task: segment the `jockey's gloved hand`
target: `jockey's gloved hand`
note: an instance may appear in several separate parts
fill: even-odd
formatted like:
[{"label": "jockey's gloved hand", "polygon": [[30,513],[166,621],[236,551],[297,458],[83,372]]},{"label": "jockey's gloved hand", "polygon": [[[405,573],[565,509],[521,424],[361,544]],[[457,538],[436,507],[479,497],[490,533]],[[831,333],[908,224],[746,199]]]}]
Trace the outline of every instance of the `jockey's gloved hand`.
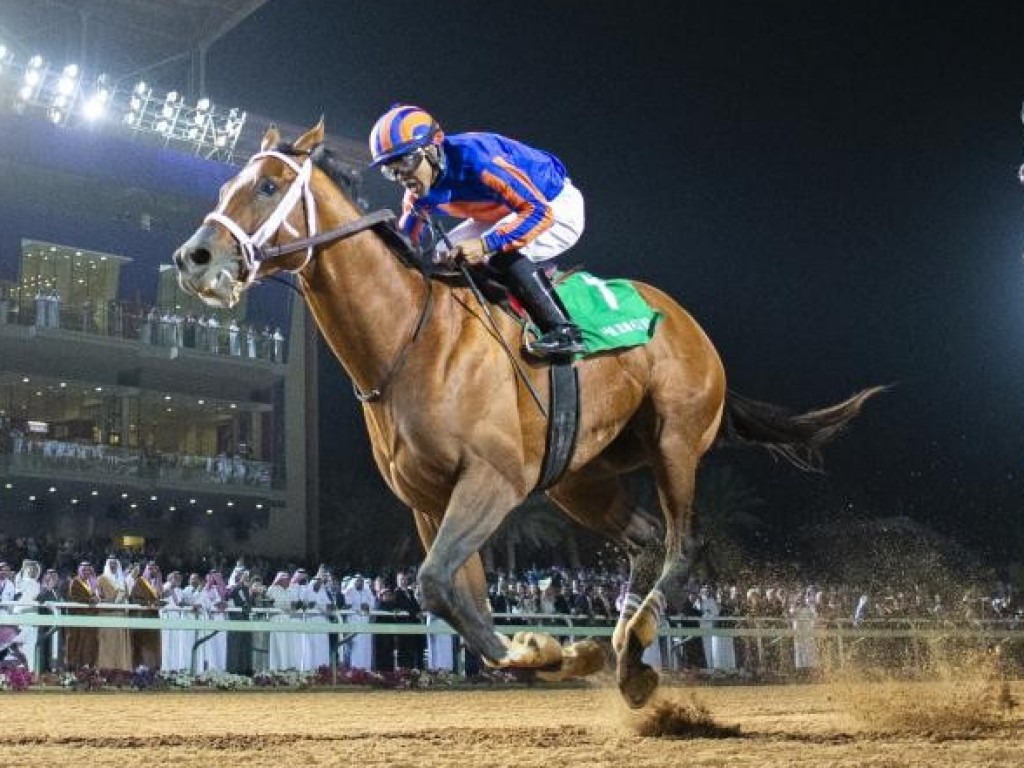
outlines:
[{"label": "jockey's gloved hand", "polygon": [[443,255],[445,261],[453,266],[463,261],[470,265],[475,264],[481,264],[487,262],[487,250],[482,241],[478,237],[471,240],[465,240],[454,245],[451,250]]}]

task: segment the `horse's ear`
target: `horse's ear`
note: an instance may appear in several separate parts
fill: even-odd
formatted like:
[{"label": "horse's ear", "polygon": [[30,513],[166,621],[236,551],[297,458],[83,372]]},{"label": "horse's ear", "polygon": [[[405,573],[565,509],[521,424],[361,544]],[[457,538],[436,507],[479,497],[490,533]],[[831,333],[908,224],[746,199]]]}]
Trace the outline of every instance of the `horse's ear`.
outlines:
[{"label": "horse's ear", "polygon": [[296,150],[310,151],[319,144],[323,143],[325,134],[324,119],[322,115],[319,122],[299,139],[295,142],[294,146]]},{"label": "horse's ear", "polygon": [[268,128],[262,140],[261,147],[261,151],[266,151],[280,143],[281,138],[276,124],[271,124]]}]

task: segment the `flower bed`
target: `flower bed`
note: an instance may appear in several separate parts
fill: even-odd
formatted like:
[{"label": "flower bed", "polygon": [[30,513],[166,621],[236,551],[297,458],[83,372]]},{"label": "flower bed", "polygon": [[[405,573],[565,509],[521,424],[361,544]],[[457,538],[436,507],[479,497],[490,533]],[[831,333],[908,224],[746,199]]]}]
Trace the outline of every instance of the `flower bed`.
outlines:
[{"label": "flower bed", "polygon": [[476,684],[493,685],[517,683],[523,679],[515,673],[492,670],[470,679],[447,671],[398,670],[386,672],[341,668],[334,671],[325,666],[309,671],[286,670],[258,672],[251,677],[219,671],[207,671],[193,675],[179,671],[157,671],[141,666],[132,671],[84,667],[74,672],[48,672],[34,677],[23,665],[0,667],[0,691],[22,691],[30,689],[61,689],[75,691],[119,690],[148,691],[212,690],[337,688],[352,687],[379,689],[408,689],[456,687]]}]

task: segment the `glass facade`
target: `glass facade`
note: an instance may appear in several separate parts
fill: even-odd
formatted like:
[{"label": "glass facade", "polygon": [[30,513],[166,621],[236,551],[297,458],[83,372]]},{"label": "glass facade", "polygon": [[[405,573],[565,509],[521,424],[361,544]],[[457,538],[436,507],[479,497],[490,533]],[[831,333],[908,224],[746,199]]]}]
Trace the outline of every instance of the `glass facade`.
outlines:
[{"label": "glass facade", "polygon": [[[0,535],[47,536],[82,542],[137,536],[158,543],[166,553],[238,548],[246,541],[263,552],[300,556],[317,547],[310,523],[316,507],[314,432],[306,428],[315,415],[315,374],[306,363],[310,341],[308,328],[291,292],[263,290],[229,311],[216,310],[180,292],[170,257],[208,212],[220,186],[238,170],[219,163],[91,132],[69,130],[14,115],[0,114],[5,139],[0,155],[7,183],[0,187]],[[300,336],[293,348],[288,342],[291,332]]]},{"label": "glass facade", "polygon": [[175,482],[180,481],[265,488],[280,484],[282,477],[273,471],[273,409],[267,404],[212,400],[185,395],[4,372],[0,376],[0,431],[4,438],[0,452],[11,456],[11,468],[30,468],[71,475],[110,474]]}]

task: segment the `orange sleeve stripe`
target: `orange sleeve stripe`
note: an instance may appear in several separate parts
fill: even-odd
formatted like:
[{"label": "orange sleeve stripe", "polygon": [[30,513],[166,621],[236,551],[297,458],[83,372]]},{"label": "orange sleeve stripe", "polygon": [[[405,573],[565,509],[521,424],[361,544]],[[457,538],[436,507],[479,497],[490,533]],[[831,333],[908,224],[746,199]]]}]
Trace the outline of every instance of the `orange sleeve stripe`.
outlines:
[{"label": "orange sleeve stripe", "polygon": [[548,202],[545,196],[534,184],[530,178],[523,173],[521,169],[513,165],[503,158],[499,156],[494,158],[494,162],[514,176],[525,186],[532,191],[535,196],[541,201]]},{"label": "orange sleeve stripe", "polygon": [[438,209],[449,215],[456,217],[476,220],[482,222],[496,222],[506,216],[513,211],[505,206],[491,202],[451,202],[438,205]]},{"label": "orange sleeve stripe", "polygon": [[[495,233],[505,237],[519,228],[532,216],[536,216],[539,209],[537,205],[524,198],[504,181],[484,170],[481,174],[481,180],[513,205],[514,210],[519,214],[516,219],[495,229]],[[541,233],[551,227],[553,223],[553,213],[549,206],[545,205],[539,221],[529,229],[523,232],[510,243],[513,247],[521,247]],[[534,189],[533,184],[528,184],[529,188]],[[545,200],[542,194],[540,200]]]}]

